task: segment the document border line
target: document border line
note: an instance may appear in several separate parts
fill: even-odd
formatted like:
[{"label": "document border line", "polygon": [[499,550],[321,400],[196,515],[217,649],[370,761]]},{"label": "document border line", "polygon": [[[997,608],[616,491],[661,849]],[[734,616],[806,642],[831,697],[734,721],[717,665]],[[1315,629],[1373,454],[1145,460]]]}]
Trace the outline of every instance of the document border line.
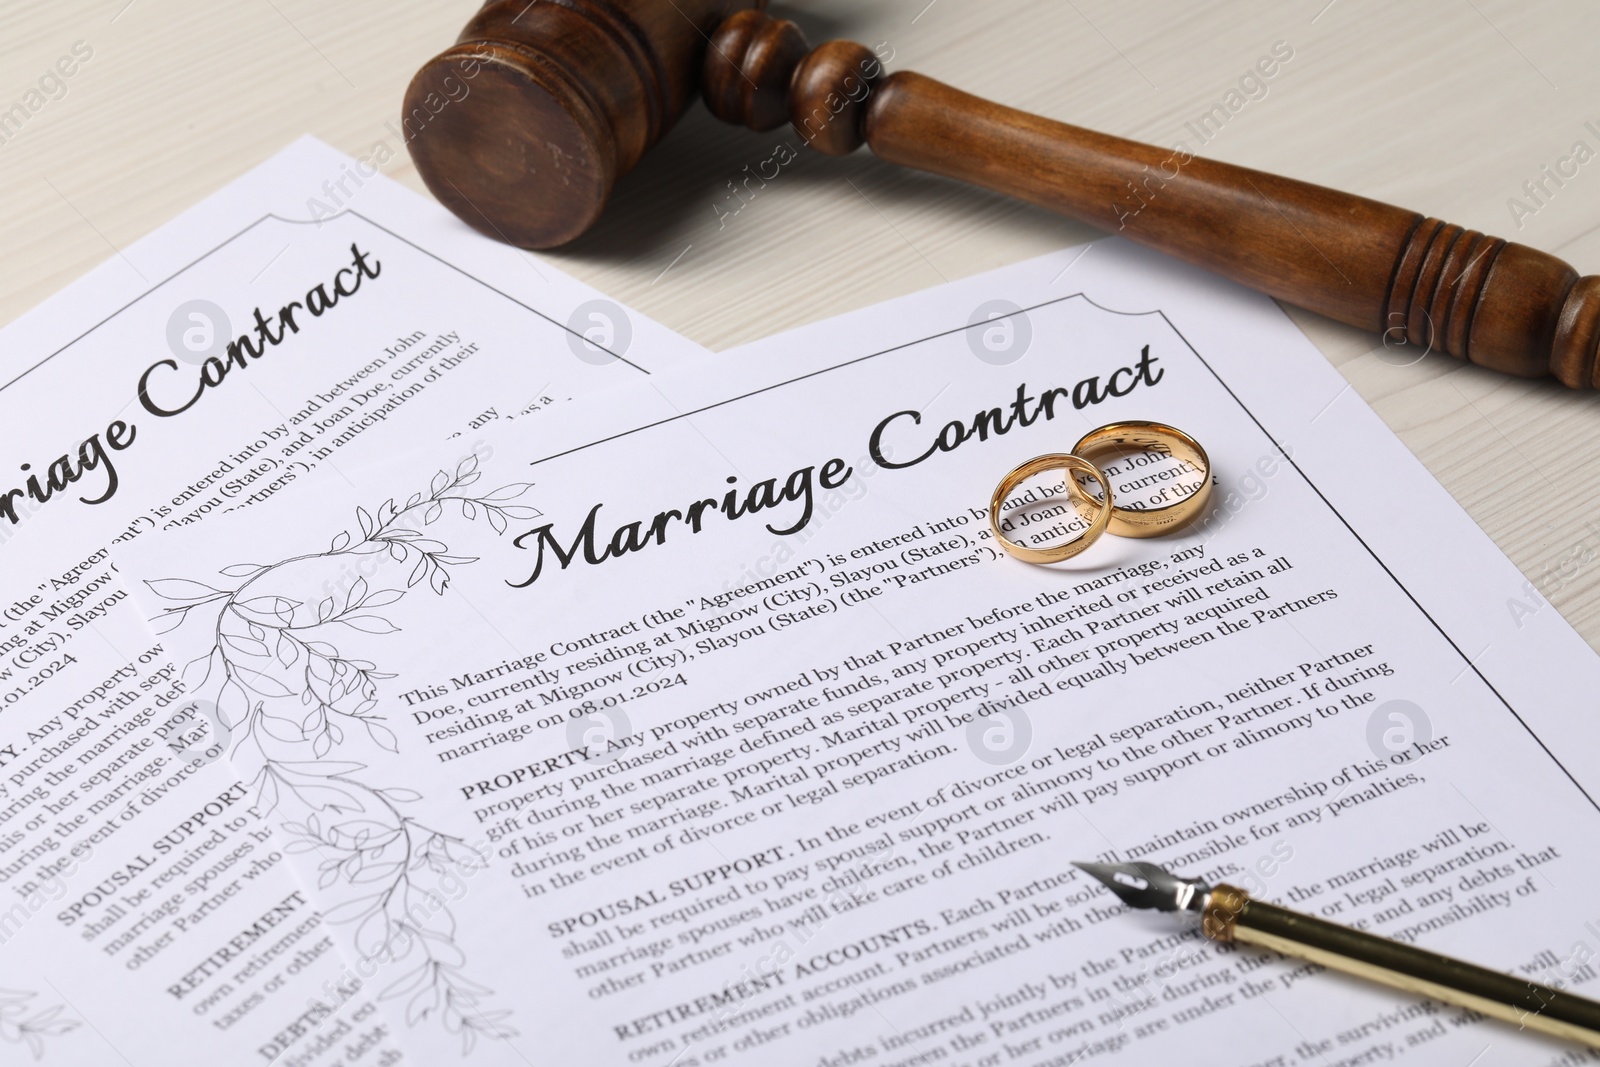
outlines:
[{"label": "document border line", "polygon": [[[121,306],[0,386],[2,392],[66,351],[136,304],[270,219],[291,225],[321,225],[322,219],[315,222],[285,218],[269,211],[127,301]],[[353,209],[348,209],[333,218],[349,215],[358,218],[384,233],[463,275],[488,290],[574,336],[579,337],[641,373],[649,375],[650,371],[623,356],[595,343],[571,328],[512,296],[454,263]]]}]

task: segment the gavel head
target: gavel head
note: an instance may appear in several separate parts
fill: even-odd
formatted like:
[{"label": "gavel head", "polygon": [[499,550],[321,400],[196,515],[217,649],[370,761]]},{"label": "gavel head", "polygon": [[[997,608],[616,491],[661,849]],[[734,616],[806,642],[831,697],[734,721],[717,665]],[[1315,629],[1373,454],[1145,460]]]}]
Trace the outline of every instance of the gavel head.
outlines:
[{"label": "gavel head", "polygon": [[[402,121],[409,150],[426,185],[438,200],[471,226],[497,239],[530,249],[564,244],[586,231],[601,214],[615,183],[670,129],[703,85],[707,104],[718,117],[763,131],[814,112],[825,117],[806,141],[824,152],[843,154],[861,145],[861,102],[866,94],[847,91],[852,77],[865,88],[882,74],[875,57],[860,45],[834,41],[812,52],[795,26],[763,15],[767,0],[490,0],[467,25],[456,44],[421,67],[407,90]],[[830,111],[823,100],[842,102]]]}]

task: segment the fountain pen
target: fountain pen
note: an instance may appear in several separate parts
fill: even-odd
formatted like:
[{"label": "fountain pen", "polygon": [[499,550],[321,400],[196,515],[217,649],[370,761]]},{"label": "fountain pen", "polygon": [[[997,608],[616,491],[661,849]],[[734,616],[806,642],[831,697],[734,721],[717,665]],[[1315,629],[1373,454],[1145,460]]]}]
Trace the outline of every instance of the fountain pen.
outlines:
[{"label": "fountain pen", "polygon": [[1129,907],[1179,913],[1199,920],[1202,933],[1213,941],[1247,944],[1310,961],[1338,971],[1477,1012],[1517,1026],[1600,1049],[1600,1003],[1576,995],[1250,898],[1246,892],[1224,883],[1215,886],[1176,876],[1151,863],[1080,863],[1075,865],[1106,885]]}]

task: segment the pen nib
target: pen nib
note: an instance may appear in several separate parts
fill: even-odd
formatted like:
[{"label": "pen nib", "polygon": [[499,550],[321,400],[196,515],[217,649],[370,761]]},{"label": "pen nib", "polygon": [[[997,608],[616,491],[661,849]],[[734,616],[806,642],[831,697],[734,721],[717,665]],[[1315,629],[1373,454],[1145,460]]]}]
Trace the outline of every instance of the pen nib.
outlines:
[{"label": "pen nib", "polygon": [[1088,873],[1114,892],[1124,903],[1135,908],[1168,911],[1200,910],[1210,887],[1201,882],[1180,878],[1153,864],[1142,862],[1111,864],[1075,861],[1074,865]]}]

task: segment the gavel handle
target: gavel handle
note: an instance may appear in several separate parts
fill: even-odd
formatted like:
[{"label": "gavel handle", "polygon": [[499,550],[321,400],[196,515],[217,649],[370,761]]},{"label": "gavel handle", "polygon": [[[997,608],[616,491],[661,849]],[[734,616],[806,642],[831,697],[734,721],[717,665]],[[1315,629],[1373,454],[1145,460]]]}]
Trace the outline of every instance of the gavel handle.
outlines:
[{"label": "gavel handle", "polygon": [[862,129],[869,147],[887,161],[976,184],[1111,231],[1332,319],[1526,378],[1552,374],[1569,387],[1596,387],[1596,349],[1600,334],[1600,276],[1582,276],[1554,256],[1396,207],[1335,190],[1102,134],[1000,106],[913,72],[885,76],[865,104]]}]

